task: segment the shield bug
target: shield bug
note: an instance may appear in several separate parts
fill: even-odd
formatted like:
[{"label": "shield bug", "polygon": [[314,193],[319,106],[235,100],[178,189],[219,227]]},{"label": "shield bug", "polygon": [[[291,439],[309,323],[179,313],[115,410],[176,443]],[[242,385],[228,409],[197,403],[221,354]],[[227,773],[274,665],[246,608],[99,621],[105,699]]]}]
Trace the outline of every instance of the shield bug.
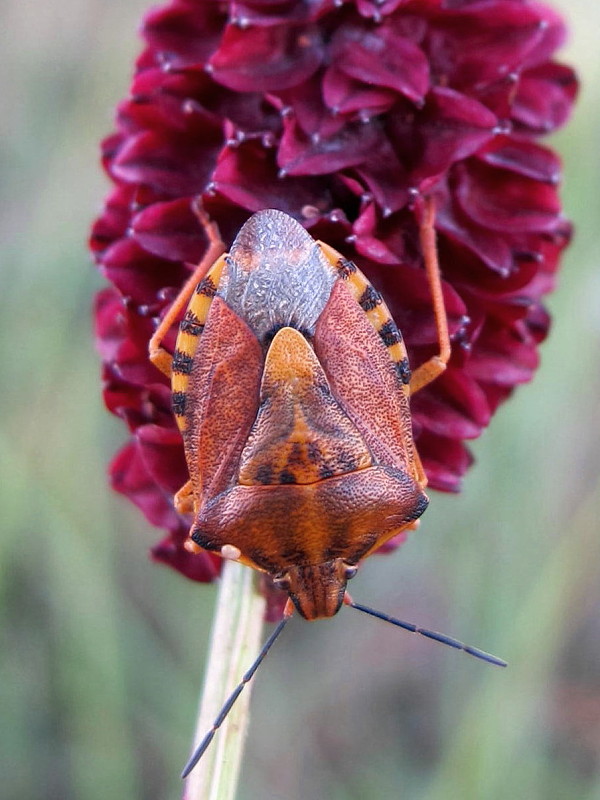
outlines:
[{"label": "shield bug", "polygon": [[[421,210],[421,243],[439,338],[439,353],[411,373],[403,340],[381,296],[353,263],[324,242],[315,241],[300,223],[276,209],[257,212],[242,227],[227,254],[215,226],[200,207],[197,211],[209,237],[209,250],[165,316],[150,343],[150,358],[172,381],[174,415],[183,438],[190,479],[175,496],[176,510],[193,515],[187,549],[212,551],[268,574],[289,596],[284,617],[230,698],[183,773],[191,770],[295,608],[307,621],[335,615],[343,603],[503,667],[504,661],[444,635],[406,623],[352,601],[345,588],[355,574],[359,563],[403,530],[414,527],[427,506],[426,477],[413,441],[409,397],[444,371],[451,352],[435,244],[433,202],[424,201]],[[187,303],[172,356],[161,347],[162,340]]]}]

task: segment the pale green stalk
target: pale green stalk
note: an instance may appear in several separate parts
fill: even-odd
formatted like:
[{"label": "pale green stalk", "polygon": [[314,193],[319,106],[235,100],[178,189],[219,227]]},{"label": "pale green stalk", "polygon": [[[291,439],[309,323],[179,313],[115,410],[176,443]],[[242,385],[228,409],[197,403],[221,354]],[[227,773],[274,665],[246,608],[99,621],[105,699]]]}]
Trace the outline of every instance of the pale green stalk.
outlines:
[{"label": "pale green stalk", "polygon": [[[194,743],[194,749],[210,729],[224,702],[257,656],[260,649],[265,605],[265,600],[256,590],[255,571],[232,561],[224,562],[211,638],[204,688],[199,710]],[[209,747],[186,781],[184,800],[234,800],[240,771],[245,738],[249,720],[250,685],[247,685]]]}]

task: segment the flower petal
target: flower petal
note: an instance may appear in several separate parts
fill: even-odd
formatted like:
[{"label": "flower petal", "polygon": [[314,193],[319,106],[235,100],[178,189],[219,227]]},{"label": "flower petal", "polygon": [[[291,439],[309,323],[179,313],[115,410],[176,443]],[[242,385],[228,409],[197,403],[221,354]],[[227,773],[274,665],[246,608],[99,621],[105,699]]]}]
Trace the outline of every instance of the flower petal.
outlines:
[{"label": "flower petal", "polygon": [[300,128],[295,120],[286,119],[278,153],[278,162],[286,174],[293,175],[303,174],[314,175],[330,173],[359,163],[365,158],[365,154],[374,151],[382,142],[382,135],[376,124],[350,123],[333,136],[315,139],[307,136]]},{"label": "flower petal", "polygon": [[478,157],[489,165],[511,171],[523,176],[545,183],[555,185],[559,183],[561,175],[561,163],[559,158],[553,151],[529,141],[507,136],[496,136],[494,140],[479,150]]},{"label": "flower petal", "polygon": [[102,263],[102,272],[119,290],[123,296],[138,305],[151,305],[156,302],[163,288],[169,285],[176,286],[182,283],[187,273],[182,263],[174,264],[170,261],[151,255],[132,238],[125,238],[116,242],[104,253]]},{"label": "flower petal", "polygon": [[429,84],[429,66],[424,53],[416,43],[398,33],[393,23],[389,20],[375,30],[359,25],[342,25],[336,30],[332,42],[332,57],[338,69],[351,77],[368,85],[390,88],[407,97],[418,105],[422,103]]},{"label": "flower petal", "polygon": [[179,521],[172,504],[172,499],[157,486],[147,467],[137,440],[133,440],[124,447],[113,460],[110,466],[110,473],[112,486],[117,492],[127,495],[132,502],[142,511],[150,523],[156,526],[169,529],[178,527]]},{"label": "flower petal", "polygon": [[259,91],[266,92],[284,89],[300,84],[312,75],[322,62],[323,54],[322,34],[316,25],[297,25],[283,24],[266,27],[241,28],[230,24],[226,28],[217,51],[209,58],[208,65],[214,80],[236,91]]},{"label": "flower petal", "polygon": [[572,69],[559,64],[548,63],[530,70],[523,75],[514,100],[512,116],[516,122],[534,132],[547,133],[564,124],[568,119],[578,88],[576,77]]},{"label": "flower petal", "polygon": [[455,162],[467,158],[493,137],[497,120],[495,115],[479,102],[459,92],[445,88],[434,88],[428,94],[426,103],[420,112],[400,111],[391,114],[387,128],[395,149],[406,169],[410,170],[412,186],[418,186],[426,178],[439,175],[447,170]]},{"label": "flower petal", "polygon": [[275,161],[275,151],[265,150],[259,141],[251,140],[234,147],[224,149],[214,173],[212,185],[213,189],[234,203],[252,212],[265,208],[276,208],[295,216],[299,209],[305,206],[312,206],[328,211],[331,204],[331,192],[323,179],[314,177],[286,177],[278,176],[279,169]]},{"label": "flower petal", "polygon": [[163,66],[173,69],[204,63],[216,47],[221,35],[222,28],[226,21],[227,16],[216,3],[199,3],[188,0],[176,0],[165,7],[152,10],[146,15],[142,29],[142,33],[149,46],[158,54],[160,62]]},{"label": "flower petal", "polygon": [[554,187],[508,170],[494,168],[472,161],[461,169],[457,183],[456,198],[464,212],[475,222],[492,230],[518,232],[550,230],[555,227],[560,211],[560,202]]},{"label": "flower petal", "polygon": [[148,253],[167,260],[196,263],[200,261],[206,248],[206,238],[192,208],[193,199],[188,196],[172,201],[155,203],[141,211],[132,218],[131,226],[132,238]]},{"label": "flower petal", "polygon": [[192,138],[185,134],[172,131],[168,134],[152,130],[148,130],[131,136],[120,149],[112,164],[112,172],[115,178],[131,183],[146,183],[169,196],[193,195],[204,191],[222,143],[222,135],[216,130],[206,132],[206,136],[201,140]]}]

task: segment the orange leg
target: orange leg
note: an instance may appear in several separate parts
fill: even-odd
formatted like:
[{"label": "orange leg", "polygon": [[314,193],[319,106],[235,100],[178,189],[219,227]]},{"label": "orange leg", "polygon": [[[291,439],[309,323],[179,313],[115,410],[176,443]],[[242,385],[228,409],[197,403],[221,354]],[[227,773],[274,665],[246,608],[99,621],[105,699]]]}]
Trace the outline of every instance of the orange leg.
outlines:
[{"label": "orange leg", "polygon": [[193,496],[193,488],[191,480],[188,480],[174,496],[174,505],[177,512],[182,514],[193,513],[194,511]]},{"label": "orange leg", "polygon": [[201,261],[190,276],[157,328],[149,342],[149,357],[152,363],[167,377],[171,377],[171,369],[172,355],[160,346],[163,339],[180,314],[183,307],[186,306],[197,285],[206,274],[214,263],[226,250],[225,246],[221,239],[216,223],[211,221],[199,202],[194,209],[204,229],[208,239],[208,247]]},{"label": "orange leg", "polygon": [[287,619],[293,615],[295,608],[292,600],[288,596],[283,612],[283,617]]},{"label": "orange leg", "polygon": [[439,353],[433,356],[413,372],[410,384],[411,395],[423,388],[440,375],[445,369],[451,354],[451,349],[439,267],[435,237],[435,206],[432,198],[426,198],[424,202],[424,209],[423,216],[420,226],[420,239],[427,277],[431,292],[439,345]]}]

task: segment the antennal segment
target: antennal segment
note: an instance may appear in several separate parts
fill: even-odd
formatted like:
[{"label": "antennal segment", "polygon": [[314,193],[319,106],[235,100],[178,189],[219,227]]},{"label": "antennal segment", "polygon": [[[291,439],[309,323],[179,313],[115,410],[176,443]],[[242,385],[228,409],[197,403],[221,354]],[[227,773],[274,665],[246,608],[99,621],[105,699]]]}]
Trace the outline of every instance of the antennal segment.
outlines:
[{"label": "antennal segment", "polygon": [[421,628],[416,625],[390,616],[384,613],[354,602],[350,601],[345,604],[358,610],[404,629],[410,632],[419,634],[423,636],[462,651],[474,657],[500,667],[507,667],[507,662],[493,655],[482,650],[465,644],[453,638],[441,633],[423,628]]},{"label": "antennal segment", "polygon": [[231,694],[224,704],[220,712],[214,721],[212,727],[195,750],[186,765],[181,775],[182,779],[186,778],[196,765],[210,744],[216,732],[225,719],[247,683],[251,680],[261,663],[291,617],[291,615],[286,614],[266,641],[256,659],[248,670],[243,676],[240,682]]}]

